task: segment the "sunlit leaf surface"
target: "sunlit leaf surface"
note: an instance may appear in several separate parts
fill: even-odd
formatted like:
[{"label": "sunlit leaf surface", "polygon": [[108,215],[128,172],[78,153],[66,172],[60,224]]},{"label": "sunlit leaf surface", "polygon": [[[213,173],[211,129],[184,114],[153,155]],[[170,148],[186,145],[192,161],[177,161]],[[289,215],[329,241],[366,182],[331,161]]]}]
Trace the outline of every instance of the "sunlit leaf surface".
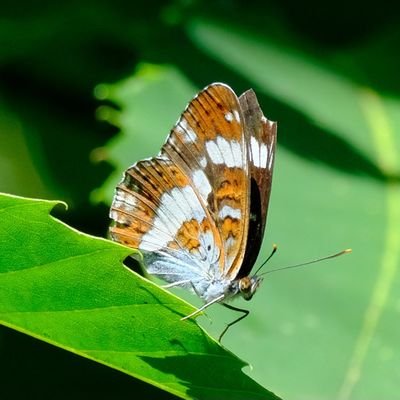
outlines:
[{"label": "sunlit leaf surface", "polygon": [[0,199],[0,245],[1,249],[0,268],[0,322],[5,325],[75,353],[117,369],[183,398],[195,398],[214,399],[222,395],[234,399],[250,398],[259,399],[272,399],[277,398],[246,376],[241,370],[243,362],[222,348],[206,334],[192,321],[180,321],[181,316],[188,314],[193,308],[123,267],[120,261],[133,251],[105,240],[88,236],[74,230],[48,215],[57,202],[33,200],[2,195]]}]

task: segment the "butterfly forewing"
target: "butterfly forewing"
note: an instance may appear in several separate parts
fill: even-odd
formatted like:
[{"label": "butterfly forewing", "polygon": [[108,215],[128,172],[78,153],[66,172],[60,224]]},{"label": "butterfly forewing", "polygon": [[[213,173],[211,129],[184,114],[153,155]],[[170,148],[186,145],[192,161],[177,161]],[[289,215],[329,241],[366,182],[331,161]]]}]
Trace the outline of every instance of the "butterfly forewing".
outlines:
[{"label": "butterfly forewing", "polygon": [[190,179],[199,198],[205,208],[209,210],[217,229],[217,243],[221,245],[219,262],[221,273],[225,274],[243,253],[244,241],[247,234],[247,224],[249,205],[248,177],[249,173],[248,156],[240,107],[238,98],[228,86],[221,84],[214,84],[209,86],[197,95],[188,106],[175,126],[161,152],[163,156],[167,157],[184,170]]}]

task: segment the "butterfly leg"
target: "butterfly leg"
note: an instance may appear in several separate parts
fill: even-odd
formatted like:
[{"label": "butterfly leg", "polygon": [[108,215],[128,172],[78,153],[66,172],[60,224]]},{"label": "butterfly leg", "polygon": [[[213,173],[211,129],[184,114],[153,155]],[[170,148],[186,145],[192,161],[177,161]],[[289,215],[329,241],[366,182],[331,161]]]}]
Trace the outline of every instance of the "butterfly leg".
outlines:
[{"label": "butterfly leg", "polygon": [[[181,280],[183,281],[179,281],[168,284],[162,285],[161,287],[165,289],[170,288],[177,286],[180,286],[184,284],[191,283],[191,281],[189,280]],[[193,287],[193,284],[192,285]]]},{"label": "butterfly leg", "polygon": [[190,283],[194,292],[197,296],[201,298],[201,296],[195,286],[191,280]]},{"label": "butterfly leg", "polygon": [[224,299],[224,295],[222,295],[205,304],[201,307],[190,314],[182,318],[181,319],[181,320],[185,320],[198,315],[199,314],[204,310],[213,304],[219,302]]},{"label": "butterfly leg", "polygon": [[229,328],[243,319],[249,315],[250,311],[248,310],[243,309],[235,307],[225,303],[221,303],[223,306],[231,310],[241,312],[244,314],[232,322],[226,325],[225,329],[222,332],[219,337],[218,341],[221,342],[222,338],[228,330]]}]

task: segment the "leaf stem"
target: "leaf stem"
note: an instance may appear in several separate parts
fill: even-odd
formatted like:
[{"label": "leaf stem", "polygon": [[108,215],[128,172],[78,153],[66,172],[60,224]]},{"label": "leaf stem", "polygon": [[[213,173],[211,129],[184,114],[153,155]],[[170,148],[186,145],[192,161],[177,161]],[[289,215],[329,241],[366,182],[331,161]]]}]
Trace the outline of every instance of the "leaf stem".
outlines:
[{"label": "leaf stem", "polygon": [[[398,228],[400,224],[400,185],[396,182],[388,179],[386,190],[386,204],[387,226],[382,257],[375,286],[372,291],[371,298],[364,315],[364,320],[353,351],[346,374],[338,395],[338,400],[348,400],[361,377],[364,363],[381,316],[389,297],[399,263],[400,253],[400,232]],[[361,94],[361,105],[370,128],[377,154],[378,164],[384,173],[391,177],[397,169],[397,159],[394,141],[394,133],[391,128],[389,120],[380,97],[374,92],[365,90]]]}]

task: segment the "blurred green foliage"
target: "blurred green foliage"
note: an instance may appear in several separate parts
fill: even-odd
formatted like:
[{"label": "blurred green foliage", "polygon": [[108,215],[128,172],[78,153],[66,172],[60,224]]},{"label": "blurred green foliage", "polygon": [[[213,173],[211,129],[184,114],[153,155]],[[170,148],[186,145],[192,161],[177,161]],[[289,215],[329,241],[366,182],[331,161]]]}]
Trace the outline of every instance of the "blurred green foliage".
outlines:
[{"label": "blurred green foliage", "polygon": [[[325,266],[271,276],[249,306],[253,314],[227,337],[226,345],[254,367],[248,373],[269,389],[288,399],[395,399],[398,394],[397,385],[400,361],[398,342],[400,238],[399,150],[400,146],[400,79],[398,4],[383,6],[353,2],[311,3],[223,1],[203,2],[183,1],[109,2],[25,2],[1,4],[0,31],[0,191],[38,198],[65,200],[70,206],[70,212],[57,211],[56,215],[82,231],[105,236],[108,223],[108,204],[97,201],[109,198],[113,182],[125,167],[140,157],[155,155],[168,132],[163,124],[172,124],[194,91],[216,80],[228,83],[238,94],[253,86],[267,117],[278,121],[278,152],[265,251],[276,241],[281,248],[273,264],[284,265],[335,251],[343,247],[354,247],[354,254]],[[122,397],[140,391],[144,398],[170,398],[164,393],[112,371],[6,329],[2,333],[3,366],[7,393],[19,390],[53,398],[66,394],[84,397],[107,393]],[[143,75],[143,62],[168,69],[175,92],[168,91],[168,83],[159,86],[159,97],[153,103],[150,96],[123,97]],[[209,312],[214,324],[207,328],[216,332],[232,316],[217,307]],[[153,137],[146,131],[146,119],[155,128]],[[152,87],[145,75],[143,92]],[[193,89],[189,98],[179,100]],[[20,386],[21,379],[29,384]]]}]

